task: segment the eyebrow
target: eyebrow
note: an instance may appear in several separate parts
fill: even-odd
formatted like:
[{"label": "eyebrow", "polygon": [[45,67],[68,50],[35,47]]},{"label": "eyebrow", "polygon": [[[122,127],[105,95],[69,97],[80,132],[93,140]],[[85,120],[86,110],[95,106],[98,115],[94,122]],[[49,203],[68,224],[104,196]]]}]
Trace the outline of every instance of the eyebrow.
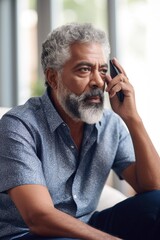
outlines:
[{"label": "eyebrow", "polygon": [[[94,67],[96,65],[91,63],[84,61],[82,62],[81,62],[75,65],[74,68],[75,68],[85,65],[90,67]],[[108,64],[106,63],[99,66],[102,67],[106,67],[108,70]]]}]

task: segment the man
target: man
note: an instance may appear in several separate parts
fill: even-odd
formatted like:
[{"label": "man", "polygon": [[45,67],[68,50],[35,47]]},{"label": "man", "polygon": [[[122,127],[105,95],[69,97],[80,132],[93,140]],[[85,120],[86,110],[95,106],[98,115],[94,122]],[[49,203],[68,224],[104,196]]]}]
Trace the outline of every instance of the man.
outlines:
[{"label": "man", "polygon": [[[112,60],[121,73],[111,80],[108,72],[109,45],[105,33],[89,24],[68,24],[54,30],[43,44],[42,57],[42,65],[46,81],[47,89],[43,97],[31,98],[26,104],[14,108],[3,117],[0,123],[0,193],[0,239],[54,239],[58,238],[67,239],[124,239],[160,239],[160,219],[159,215],[160,199],[160,159],[144,127],[135,105],[134,91],[123,69],[116,59]],[[118,204],[112,208],[99,212],[95,212],[100,195],[111,168],[114,170],[121,179],[125,179],[135,190],[138,194]],[[109,95],[113,111],[104,109],[104,94],[105,90]],[[119,101],[116,93],[121,90],[124,95],[124,102]]]}]

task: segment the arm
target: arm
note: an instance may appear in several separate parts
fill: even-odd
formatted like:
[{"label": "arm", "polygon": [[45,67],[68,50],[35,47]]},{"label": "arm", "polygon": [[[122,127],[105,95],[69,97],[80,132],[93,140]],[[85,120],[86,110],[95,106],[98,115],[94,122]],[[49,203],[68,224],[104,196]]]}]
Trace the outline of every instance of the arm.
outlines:
[{"label": "arm", "polygon": [[139,192],[151,190],[160,189],[160,160],[159,156],[154,147],[144,127],[143,122],[139,119],[135,119],[132,121],[128,121],[127,124],[129,130],[131,135],[135,151],[136,160],[136,164],[131,165],[130,167],[124,170],[123,175],[124,179],[131,183],[132,179],[132,177],[130,180],[130,176],[134,176],[135,182],[136,182],[135,186],[133,186],[136,191]]},{"label": "arm", "polygon": [[[117,75],[113,80],[107,75],[107,90],[110,96],[111,105],[114,111],[123,119],[127,126],[131,135],[134,147],[136,159],[136,162],[123,171],[122,175],[133,188],[138,192],[148,191],[149,190],[160,189],[160,158],[148,135],[141,119],[137,111],[135,101],[134,90],[127,77],[123,69],[116,60],[113,61],[122,74]],[[119,102],[115,92],[122,90],[125,96],[123,103]]]},{"label": "arm", "polygon": [[51,237],[68,237],[72,238],[100,240],[101,239],[111,240],[118,239],[110,235],[93,228],[86,224],[58,210],[54,207],[53,203],[47,188],[41,185],[22,185],[9,190],[9,194],[29,228],[32,233],[42,236]]}]

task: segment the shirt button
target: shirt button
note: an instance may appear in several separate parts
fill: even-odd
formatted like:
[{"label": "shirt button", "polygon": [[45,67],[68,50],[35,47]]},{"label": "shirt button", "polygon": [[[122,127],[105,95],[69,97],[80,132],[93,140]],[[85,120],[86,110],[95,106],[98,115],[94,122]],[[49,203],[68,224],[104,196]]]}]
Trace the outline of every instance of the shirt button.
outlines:
[{"label": "shirt button", "polygon": [[77,199],[77,195],[73,195],[73,198],[76,199]]},{"label": "shirt button", "polygon": [[74,147],[75,146],[71,145],[71,148],[74,149]]},{"label": "shirt button", "polygon": [[62,124],[65,128],[66,124],[65,123]]}]

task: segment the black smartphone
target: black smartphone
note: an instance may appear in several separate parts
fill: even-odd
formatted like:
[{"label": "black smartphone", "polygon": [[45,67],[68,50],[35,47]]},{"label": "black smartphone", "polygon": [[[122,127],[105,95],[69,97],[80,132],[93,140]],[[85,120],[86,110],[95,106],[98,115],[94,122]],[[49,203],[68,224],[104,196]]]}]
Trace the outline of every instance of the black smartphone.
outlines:
[{"label": "black smartphone", "polygon": [[[111,59],[109,62],[110,62],[110,74],[112,78],[113,78],[119,74],[120,72],[119,71],[113,63]],[[124,95],[121,89],[120,91],[116,93],[118,98],[120,102],[123,102],[124,98]]]}]

